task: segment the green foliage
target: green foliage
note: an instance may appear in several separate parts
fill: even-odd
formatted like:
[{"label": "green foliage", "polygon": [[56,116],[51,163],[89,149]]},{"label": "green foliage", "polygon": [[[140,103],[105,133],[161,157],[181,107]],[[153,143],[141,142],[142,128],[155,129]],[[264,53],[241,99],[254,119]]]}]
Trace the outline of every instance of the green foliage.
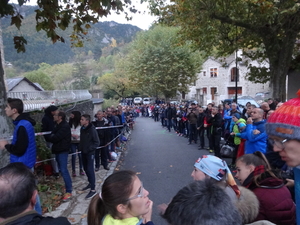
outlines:
[{"label": "green foliage", "polygon": [[193,53],[188,44],[184,44],[180,45],[177,39],[178,28],[170,28],[161,26],[157,26],[147,32],[139,33],[136,39],[132,44],[130,53],[126,58],[126,70],[135,86],[141,88],[144,93],[150,96],[158,96],[162,93],[167,99],[176,95],[176,91],[182,92],[187,92],[189,87],[196,79],[196,72],[199,70],[202,60],[199,53]]},{"label": "green foliage", "polygon": [[87,69],[85,64],[81,62],[79,62],[74,64],[72,75],[73,75],[74,80],[72,84],[72,89],[76,90],[89,89],[90,87],[90,80],[87,76]]},{"label": "green foliage", "polygon": [[270,65],[269,70],[261,69],[255,69],[253,65],[248,75],[249,79],[258,82],[264,82],[270,79],[273,90],[280,98],[285,99],[285,78],[292,60],[293,52],[299,52],[299,46],[296,45],[296,40],[299,39],[300,23],[300,5],[297,1],[291,0],[281,1],[259,0],[252,0],[248,1],[240,0],[231,1],[217,0],[191,0],[187,1],[175,0],[169,5],[164,5],[163,1],[158,2],[161,4],[155,4],[150,1],[153,11],[161,16],[160,21],[172,26],[179,26],[181,29],[180,33],[183,40],[192,40],[195,48],[202,50],[208,54],[215,52],[220,56],[227,56],[237,49],[243,49],[246,56],[253,60],[267,60]]},{"label": "green foliage", "polygon": [[44,89],[45,90],[53,90],[55,89],[52,81],[50,77],[46,74],[40,71],[33,71],[31,72],[26,73],[23,75],[31,81],[31,82],[35,83],[39,83]]},{"label": "green foliage", "polygon": [[102,107],[104,110],[107,109],[107,108],[112,106],[112,105],[116,107],[119,103],[119,101],[115,99],[109,98],[111,99],[104,99],[104,101],[102,105]]}]

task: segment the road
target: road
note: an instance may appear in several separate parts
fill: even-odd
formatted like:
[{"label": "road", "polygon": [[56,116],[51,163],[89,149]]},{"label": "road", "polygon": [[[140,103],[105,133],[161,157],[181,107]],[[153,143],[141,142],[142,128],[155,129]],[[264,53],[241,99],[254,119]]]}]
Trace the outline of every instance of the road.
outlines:
[{"label": "road", "polygon": [[198,144],[188,145],[188,139],[183,137],[179,137],[174,131],[170,132],[161,126],[161,122],[154,122],[153,119],[141,117],[143,118],[137,118],[136,123],[131,135],[131,139],[128,145],[127,150],[121,164],[120,169],[128,169],[136,171],[144,186],[149,192],[149,198],[154,202],[152,222],[157,225],[163,225],[168,223],[160,217],[157,209],[157,205],[170,202],[171,198],[183,187],[192,181],[191,173],[193,169],[193,165],[197,158],[198,158],[204,154],[208,154],[208,151],[204,150],[198,150]]}]

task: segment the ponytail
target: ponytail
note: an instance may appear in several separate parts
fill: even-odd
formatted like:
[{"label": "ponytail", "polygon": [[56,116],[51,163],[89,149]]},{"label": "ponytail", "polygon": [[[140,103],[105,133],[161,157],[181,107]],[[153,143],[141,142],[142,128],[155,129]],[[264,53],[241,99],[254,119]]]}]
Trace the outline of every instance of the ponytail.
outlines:
[{"label": "ponytail", "polygon": [[102,199],[100,198],[98,194],[95,196],[94,196],[89,205],[88,210],[87,219],[88,225],[102,225],[102,223],[104,216],[108,213],[107,209],[106,209]]},{"label": "ponytail", "polygon": [[241,161],[247,165],[247,166],[252,165],[257,169],[259,168],[262,172],[261,172],[253,177],[253,182],[254,182],[256,186],[260,186],[259,183],[266,175],[268,175],[274,178],[279,179],[274,173],[271,168],[270,164],[265,156],[262,152],[257,151],[252,154],[246,154],[238,158],[237,161]]}]

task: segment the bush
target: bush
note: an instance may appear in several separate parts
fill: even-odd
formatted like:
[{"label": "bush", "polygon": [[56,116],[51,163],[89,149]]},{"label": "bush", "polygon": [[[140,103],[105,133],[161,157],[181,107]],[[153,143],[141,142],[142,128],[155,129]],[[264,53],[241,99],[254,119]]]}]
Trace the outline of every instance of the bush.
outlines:
[{"label": "bush", "polygon": [[115,107],[117,107],[119,104],[119,100],[116,100],[111,98],[109,99],[104,99],[104,101],[102,106],[103,110],[106,110],[106,108],[111,107],[113,105]]}]

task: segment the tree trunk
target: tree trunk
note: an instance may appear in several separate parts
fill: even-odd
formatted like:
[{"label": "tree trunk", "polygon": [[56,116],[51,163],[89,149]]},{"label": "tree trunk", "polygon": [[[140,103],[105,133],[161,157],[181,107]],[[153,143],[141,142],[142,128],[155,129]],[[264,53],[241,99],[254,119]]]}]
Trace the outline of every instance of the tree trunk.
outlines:
[{"label": "tree trunk", "polygon": [[[270,67],[270,77],[271,91],[272,97],[278,98],[282,101],[286,101],[286,79],[292,58],[294,47],[296,40],[296,34],[286,32],[286,36],[284,38],[276,40],[277,36],[274,34],[270,34],[270,36],[266,36],[266,38],[264,41],[266,48],[266,53],[269,59]],[[269,39],[273,38],[273,40]]]},{"label": "tree trunk", "polygon": [[[9,138],[12,134],[12,125],[5,113],[6,101],[7,97],[6,92],[5,81],[4,68],[3,45],[2,38],[2,34],[1,23],[0,26],[0,125],[1,123],[0,130],[0,139],[5,139]],[[8,152],[5,150],[0,150],[0,168],[1,168],[9,163]]]}]

